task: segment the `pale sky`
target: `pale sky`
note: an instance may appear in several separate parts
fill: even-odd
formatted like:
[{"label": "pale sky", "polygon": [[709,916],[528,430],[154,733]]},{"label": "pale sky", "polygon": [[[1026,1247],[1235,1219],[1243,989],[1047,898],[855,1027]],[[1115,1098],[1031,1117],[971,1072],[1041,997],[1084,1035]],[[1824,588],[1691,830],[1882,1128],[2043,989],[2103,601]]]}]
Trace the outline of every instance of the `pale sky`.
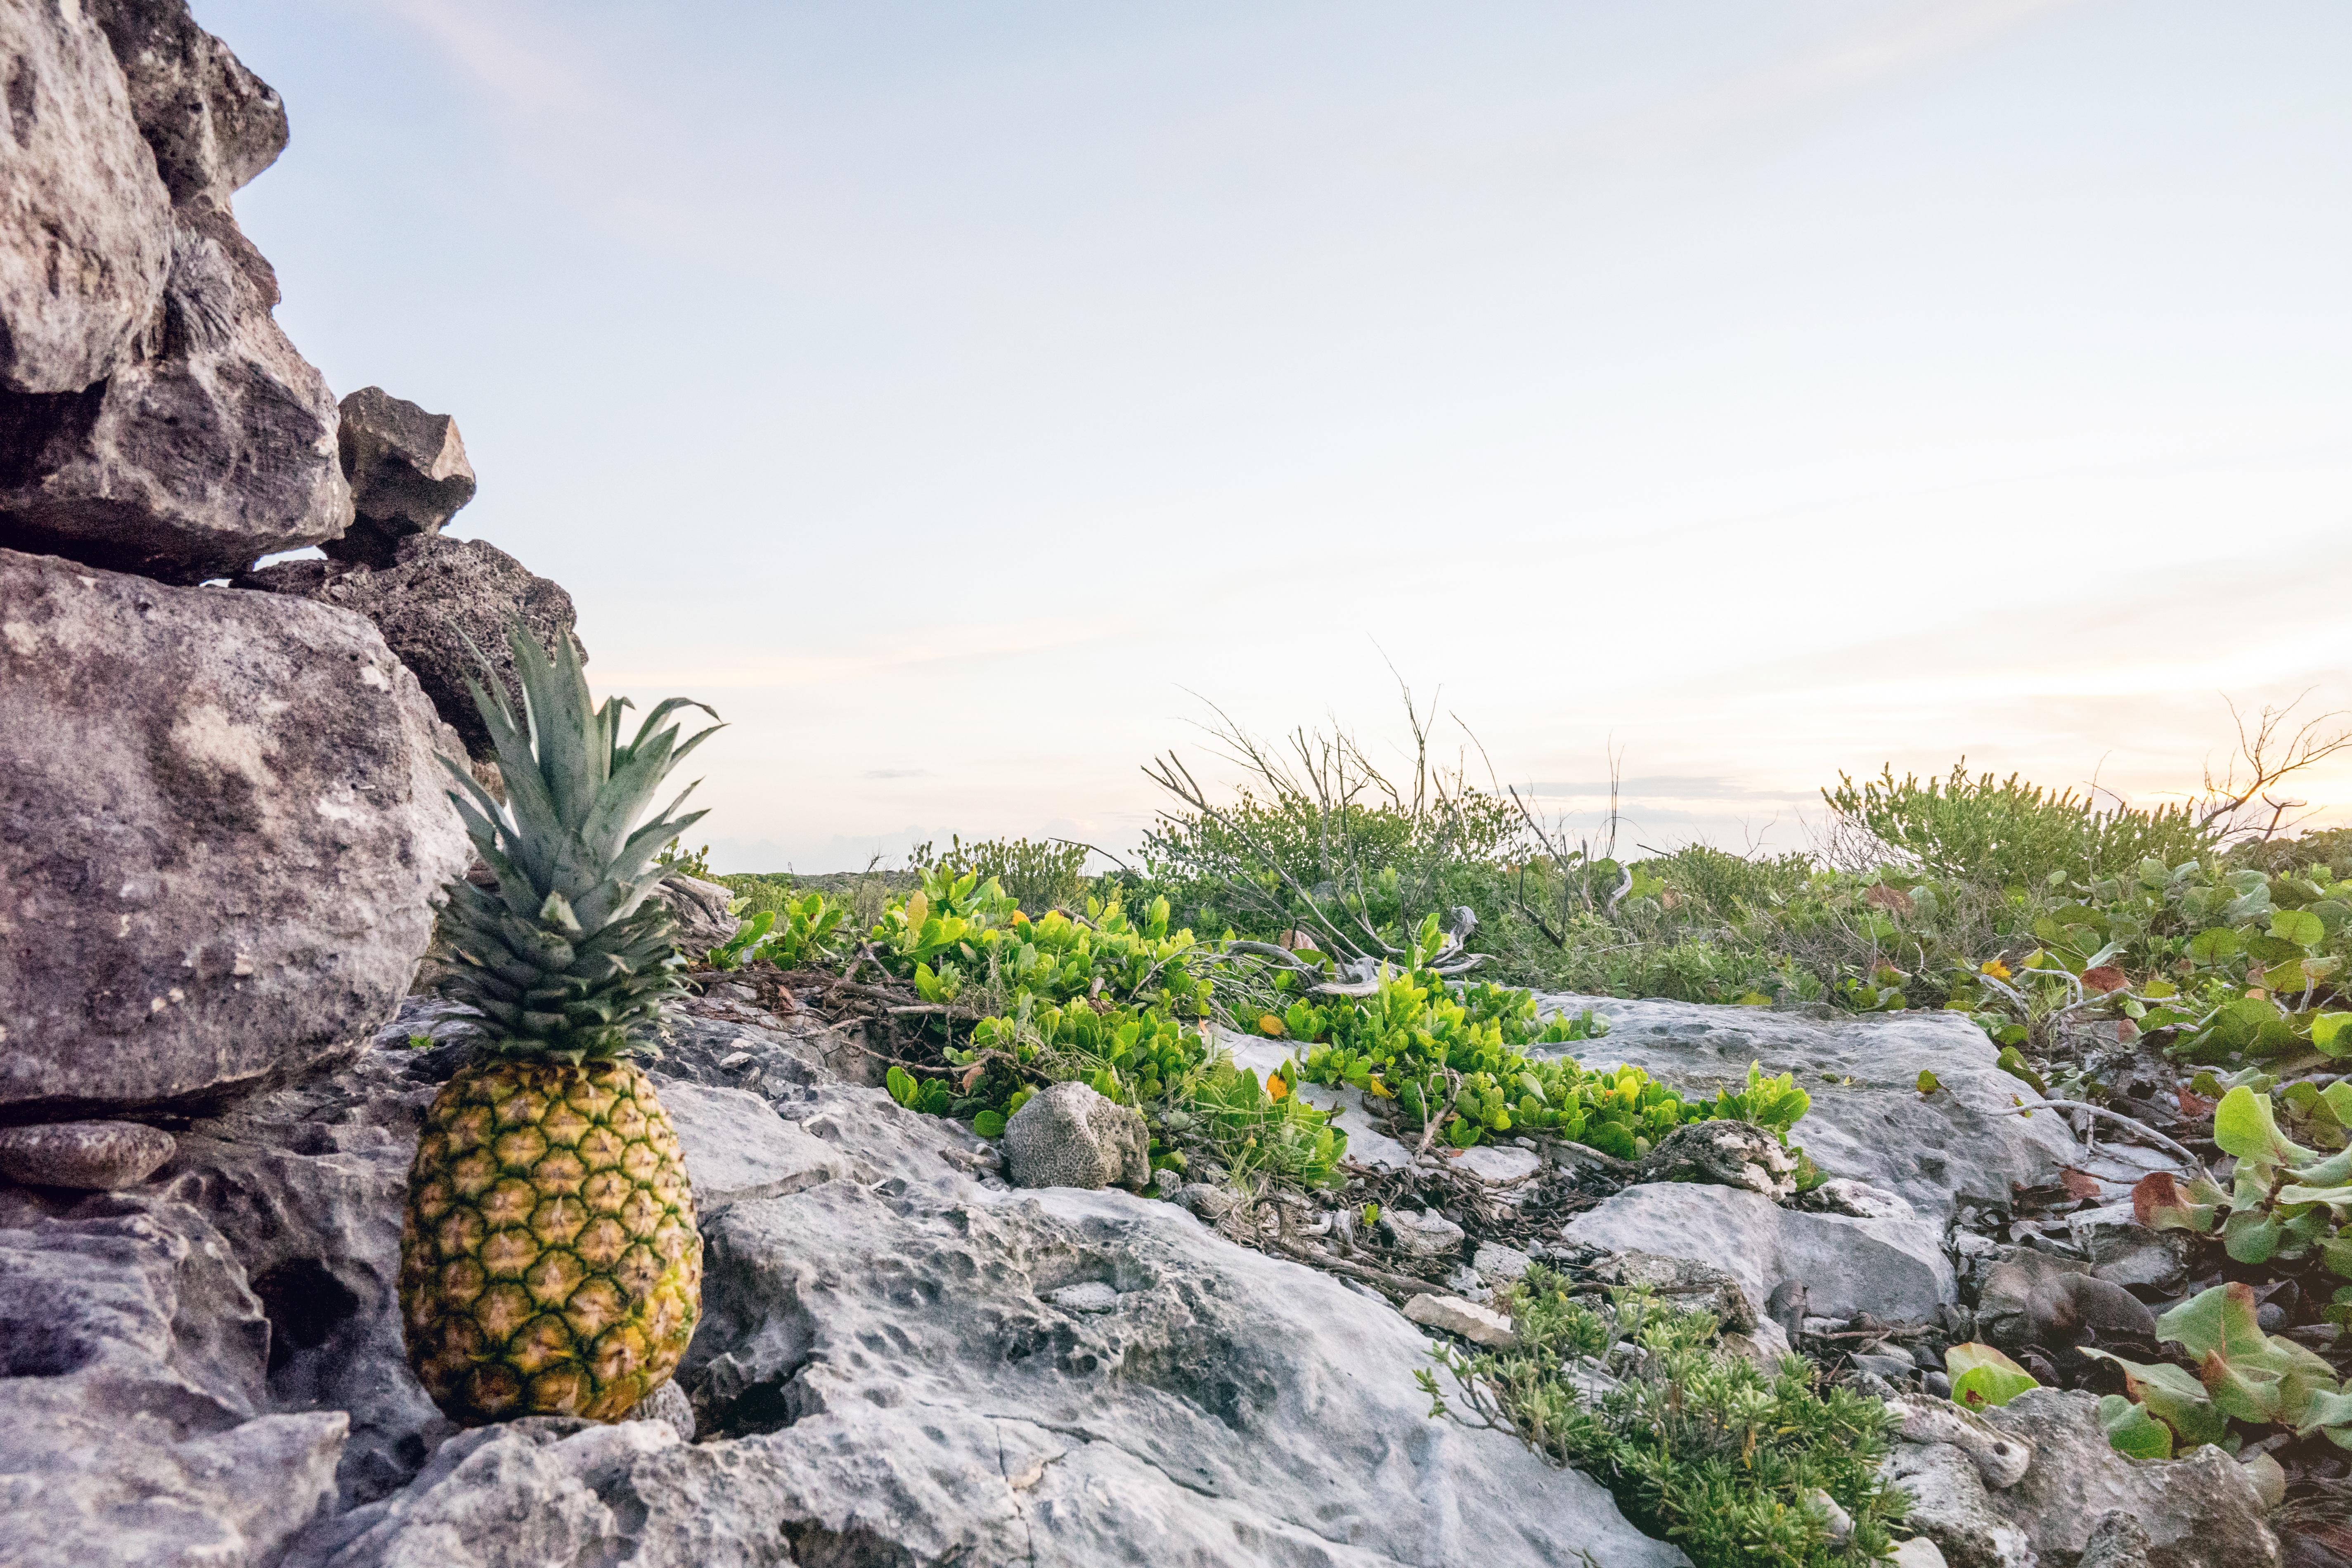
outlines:
[{"label": "pale sky", "polygon": [[[704,827],[721,869],[840,870],[926,837],[1061,834],[1127,850],[1160,802],[1139,770],[1215,703],[1260,730],[1337,721],[1384,748],[1403,732],[1389,664],[1474,730],[1497,771],[1572,809],[1621,748],[1634,840],[1795,847],[1836,773],[1973,765],[2155,796],[2188,787],[2229,733],[2221,695],[2352,707],[2345,608],[2352,585],[2352,7],[2326,0],[1646,0],[1641,4],[624,4],[583,0],[197,0],[196,14],[286,97],[293,145],[236,203],[285,289],[278,318],[340,395],[371,383],[458,418],[482,485],[450,532],[488,539],[572,591],[601,689],[710,700],[735,727],[702,750]],[[2347,768],[2312,782],[2315,802],[2352,805]]]}]

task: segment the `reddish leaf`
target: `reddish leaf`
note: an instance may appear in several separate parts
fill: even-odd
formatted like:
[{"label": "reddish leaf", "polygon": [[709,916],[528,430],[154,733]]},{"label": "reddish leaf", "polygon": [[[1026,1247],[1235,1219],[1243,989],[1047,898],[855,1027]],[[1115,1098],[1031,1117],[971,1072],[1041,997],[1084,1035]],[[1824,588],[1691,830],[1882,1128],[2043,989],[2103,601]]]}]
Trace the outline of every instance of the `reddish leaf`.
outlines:
[{"label": "reddish leaf", "polygon": [[2102,1195],[2103,1188],[2097,1179],[2068,1166],[2059,1173],[2060,1180],[2070,1195],[2078,1200],[2096,1199]]},{"label": "reddish leaf", "polygon": [[1905,891],[1882,883],[1870,887],[1865,895],[1866,901],[1873,906],[1897,914],[1909,914],[1915,910],[1915,900]]},{"label": "reddish leaf", "polygon": [[2211,1115],[2218,1102],[2197,1095],[2185,1089],[2177,1089],[2176,1093],[2179,1109],[2181,1114],[2191,1119],[2200,1119]]},{"label": "reddish leaf", "polygon": [[2080,977],[2086,990],[2103,993],[2108,993],[2125,989],[2128,984],[2127,977],[2121,969],[2112,965],[2101,965],[2084,971]]}]

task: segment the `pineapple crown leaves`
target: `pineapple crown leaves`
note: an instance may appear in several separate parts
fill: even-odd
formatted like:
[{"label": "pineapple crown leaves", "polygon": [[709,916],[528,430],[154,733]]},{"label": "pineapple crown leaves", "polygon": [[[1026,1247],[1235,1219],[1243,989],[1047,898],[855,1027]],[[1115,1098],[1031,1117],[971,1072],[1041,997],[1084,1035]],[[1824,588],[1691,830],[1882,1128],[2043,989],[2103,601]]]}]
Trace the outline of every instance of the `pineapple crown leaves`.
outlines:
[{"label": "pineapple crown leaves", "polygon": [[467,682],[496,745],[509,799],[503,806],[454,759],[442,759],[459,787],[449,792],[476,847],[499,879],[495,894],[462,880],[451,885],[449,916],[457,960],[446,989],[490,1020],[486,1047],[495,1054],[577,1062],[645,1049],[658,1026],[660,1002],[677,987],[673,915],[664,904],[646,901],[659,877],[651,874],[656,848],[705,814],[677,814],[692,785],[645,826],[631,829],[672,767],[720,726],[713,724],[679,744],[678,726],[663,722],[678,708],[708,706],[676,699],[660,703],[625,742],[620,698],[593,705],[576,646],[567,635],[551,658],[517,622],[508,628],[526,710],[518,720],[499,680]]},{"label": "pineapple crown leaves", "polygon": [[[623,697],[593,706],[575,642],[566,634],[551,660],[519,621],[509,624],[508,637],[525,699],[525,715],[513,714],[501,681],[467,679],[468,690],[494,742],[509,801],[503,808],[459,763],[442,758],[459,788],[450,793],[478,848],[500,880],[500,898],[518,919],[541,920],[549,896],[560,896],[576,925],[590,934],[633,912],[659,879],[646,875],[661,845],[701,819],[704,811],[676,815],[695,786],[689,784],[652,822],[630,830],[670,771],[722,725],[714,722],[679,744],[679,727],[663,722],[680,708],[694,707],[719,719],[708,705],[675,697],[657,704],[625,744],[622,739]],[[467,641],[488,676],[490,663]]]}]

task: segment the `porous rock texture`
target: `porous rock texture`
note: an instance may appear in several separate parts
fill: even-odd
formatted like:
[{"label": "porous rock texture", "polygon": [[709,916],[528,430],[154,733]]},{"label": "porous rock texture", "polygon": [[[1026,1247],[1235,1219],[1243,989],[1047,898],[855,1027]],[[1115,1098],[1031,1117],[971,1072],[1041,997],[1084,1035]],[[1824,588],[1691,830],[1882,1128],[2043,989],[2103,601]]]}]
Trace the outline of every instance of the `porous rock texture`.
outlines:
[{"label": "porous rock texture", "polygon": [[1982,1415],[1988,1424],[2023,1440],[2034,1452],[2022,1478],[2008,1488],[1989,1488],[1965,1456],[1947,1445],[1898,1445],[1887,1467],[1916,1497],[1908,1525],[1936,1540],[1952,1568],[2029,1568],[2035,1563],[2073,1563],[2084,1554],[2112,1513],[2127,1515],[2147,1536],[2145,1561],[2153,1568],[2277,1568],[2282,1557],[2255,1483],[2242,1464],[2211,1445],[2173,1460],[2134,1460],[2113,1449],[2099,1421],[2096,1397],[2085,1392],[2035,1387]]},{"label": "porous rock texture", "polygon": [[1805,1284],[1814,1313],[1843,1318],[1863,1310],[1891,1321],[1933,1320],[1940,1305],[1957,1300],[1957,1280],[1937,1228],[1916,1218],[1866,1219],[1788,1210],[1758,1194],[1737,1187],[1687,1183],[1660,1183],[1632,1185],[1570,1222],[1563,1229],[1565,1239],[1618,1253],[1642,1251],[1708,1264],[1731,1274],[1750,1303],[1769,1301],[1776,1287],[1790,1279]]},{"label": "porous rock texture", "polygon": [[399,541],[392,564],[375,569],[316,560],[277,563],[235,577],[237,587],[299,596],[352,611],[372,620],[394,651],[415,674],[441,717],[457,730],[474,759],[495,761],[490,737],[467,690],[467,682],[483,678],[474,649],[489,658],[519,715],[521,702],[507,627],[518,616],[541,645],[551,649],[574,627],[575,611],[569,595],[554,582],[532,574],[510,555],[482,541],[414,535]]},{"label": "porous rock texture", "polygon": [[675,872],[660,879],[652,895],[668,906],[677,919],[676,940],[681,953],[696,959],[735,936],[740,922],[729,910],[735,895],[725,886]]},{"label": "porous rock texture", "polygon": [[[2021,1116],[2041,1100],[2032,1088],[2000,1069],[1991,1041],[1961,1014],[1925,1010],[1882,1016],[1815,1017],[1793,1011],[1549,994],[1539,999],[1546,1014],[1590,1009],[1611,1022],[1605,1037],[1554,1048],[1591,1067],[1627,1063],[1696,1094],[1743,1085],[1751,1060],[1770,1075],[1791,1071],[1811,1098],[1811,1110],[1792,1136],[1827,1175],[1855,1178],[1902,1197],[1938,1231],[1967,1196],[2007,1205],[2013,1184],[2035,1184],[2078,1156],[2078,1148],[2058,1113]],[[1916,1084],[1921,1070],[1933,1070],[1943,1088],[1923,1096]]]},{"label": "porous rock texture", "polygon": [[172,255],[171,201],[132,114],[122,72],[96,16],[84,7],[45,0],[0,0],[0,72],[5,72],[5,180],[0,180],[0,468],[17,440],[11,416],[24,398],[75,394],[110,375],[126,362],[157,314]]},{"label": "porous rock texture", "polygon": [[276,92],[241,64],[226,45],[195,24],[184,0],[84,0],[88,10],[103,29],[126,80],[131,114],[153,154],[154,167],[175,205],[227,211],[232,195],[273,163],[288,143],[289,129],[284,105]]},{"label": "porous rock texture", "polygon": [[10,749],[0,780],[0,1121],[54,1120],[195,1102],[357,1048],[398,1005],[431,938],[430,895],[465,868],[469,851],[435,752],[457,749],[407,672],[364,619],[319,605],[215,589],[177,589],[52,558],[0,551],[0,730]]},{"label": "porous rock texture", "polygon": [[1108,1099],[1087,1084],[1074,1080],[1052,1085],[1034,1094],[1008,1121],[1002,1141],[1014,1186],[1097,1188],[1116,1184],[1139,1189],[1150,1181],[1150,1134],[1139,1112]]},{"label": "porous rock texture", "polygon": [[[38,225],[52,207],[70,207],[56,239],[24,232],[0,248],[0,288],[11,335],[25,313],[38,344],[82,331],[79,352],[40,350],[44,371],[12,374],[0,396],[0,543],[189,585],[247,567],[260,556],[339,537],[353,515],[336,447],[337,407],[320,374],[299,355],[270,316],[280,297],[273,270],[234,223],[228,194],[274,159],[286,132],[278,98],[190,18],[184,0],[110,0],[103,5],[9,0],[9,26],[36,32],[66,17],[79,79],[60,65],[17,73],[30,111],[11,116],[21,146],[49,103],[69,129],[28,164],[27,208],[10,216],[20,231]],[[18,310],[26,285],[5,279],[37,255],[50,302],[80,288],[85,306]],[[140,142],[144,181],[114,177],[121,146]],[[153,271],[160,252],[161,287],[130,286]],[[107,59],[88,58],[93,36]]]},{"label": "porous rock texture", "polygon": [[340,405],[339,448],[342,468],[352,491],[355,517],[349,531],[322,547],[331,559],[375,567],[394,565],[403,539],[436,533],[475,494],[478,481],[454,419],[391,395],[379,387],[367,387],[347,395]]}]

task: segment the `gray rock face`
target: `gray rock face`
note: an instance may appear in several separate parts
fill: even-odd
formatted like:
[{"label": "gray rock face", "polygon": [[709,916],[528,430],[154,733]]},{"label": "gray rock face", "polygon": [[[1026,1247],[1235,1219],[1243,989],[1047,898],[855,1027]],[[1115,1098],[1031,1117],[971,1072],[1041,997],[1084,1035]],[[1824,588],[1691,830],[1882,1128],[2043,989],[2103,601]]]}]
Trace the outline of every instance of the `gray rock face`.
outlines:
[{"label": "gray rock face", "polygon": [[232,195],[275,162],[288,142],[288,121],[279,95],[244,67],[221,41],[195,25],[184,0],[86,0],[89,13],[103,29],[127,81],[131,110],[173,203],[227,211]]},{"label": "gray rock face", "polygon": [[176,1145],[172,1134],[141,1123],[99,1121],[54,1123],[0,1130],[0,1174],[22,1184],[86,1191],[107,1191],[136,1185],[171,1157]]},{"label": "gray rock face", "polygon": [[[2281,1554],[2253,1480],[2237,1461],[2212,1446],[2172,1461],[2136,1461],[2114,1450],[2098,1421],[2096,1397],[2084,1392],[2038,1388],[1983,1415],[1985,1422],[2028,1443],[2034,1454],[2021,1479],[2005,1489],[1988,1489],[1965,1455],[1947,1445],[1897,1445],[1888,1466],[1917,1500],[1907,1522],[1937,1542],[1952,1568],[2028,1568],[2034,1563],[2088,1561],[2093,1547],[2117,1563],[2143,1561],[2152,1568],[2277,1568]],[[2118,1512],[2137,1525],[2137,1531],[2105,1522]]]},{"label": "gray rock face", "polygon": [[40,0],[7,0],[0,5],[0,58],[6,61],[5,180],[0,184],[0,455],[18,446],[20,408],[47,396],[73,395],[104,379],[129,360],[158,311],[173,251],[169,198],[134,121],[123,77],[98,20],[79,7]]},{"label": "gray rock face", "polygon": [[1383,1209],[1377,1226],[1390,1244],[1413,1255],[1427,1258],[1444,1257],[1460,1250],[1467,1236],[1462,1226],[1434,1210]]},{"label": "gray rock face", "polygon": [[[1790,1134],[1828,1175],[1854,1177],[1898,1194],[1938,1228],[1953,1216],[1959,1198],[1971,1195],[2006,1205],[2012,1184],[2042,1182],[2074,1157],[2077,1147],[2058,1114],[2002,1114],[2019,1102],[2030,1108],[2040,1099],[2029,1086],[2000,1070],[1990,1041],[1960,1014],[1930,1011],[1826,1020],[1762,1008],[1562,995],[1542,997],[1546,1012],[1593,1010],[1612,1022],[1607,1037],[1559,1048],[1589,1066],[1630,1063],[1684,1089],[1706,1091],[1743,1082],[1751,1059],[1769,1073],[1792,1072],[1811,1098],[1811,1110]],[[1944,1089],[1923,1097],[1916,1086],[1921,1069],[1934,1070]]]},{"label": "gray rock face", "polygon": [[1755,1192],[1769,1199],[1783,1199],[1794,1191],[1798,1161],[1769,1131],[1747,1122],[1719,1121],[1687,1123],[1666,1134],[1642,1162],[1635,1179],[1644,1182],[1692,1182],[1725,1185]]},{"label": "gray rock face", "polygon": [[830,1144],[785,1121],[758,1095],[738,1089],[664,1080],[657,1092],[673,1122],[685,1155],[698,1214],[709,1217],[737,1203],[779,1196],[848,1174],[847,1163]]},{"label": "gray rock face", "polygon": [[268,1327],[222,1238],[189,1206],[147,1195],[95,1197],[51,1216],[10,1190],[0,1191],[0,1499],[6,1499],[8,1561],[46,1568],[99,1568],[190,1562],[263,1568],[327,1499],[347,1419],[341,1411],[257,1415]]},{"label": "gray rock face", "polygon": [[365,621],[316,605],[215,590],[178,590],[49,558],[0,552],[0,728],[10,739],[10,766],[0,773],[0,1013],[9,1035],[0,1057],[0,1105],[15,1121],[104,1113],[110,1110],[194,1103],[357,1047],[394,1010],[431,937],[430,895],[466,867],[468,849],[434,752],[455,745],[408,675]]},{"label": "gray rock face", "polygon": [[268,552],[296,549],[340,536],[352,518],[350,496],[335,455],[336,407],[322,378],[294,349],[269,315],[279,296],[274,273],[226,213],[192,205],[174,209],[160,339],[144,353],[87,390],[43,398],[0,398],[0,542],[185,585],[229,575]]},{"label": "gray rock face", "polygon": [[1649,1184],[1630,1187],[1566,1225],[1565,1238],[1618,1253],[1640,1251],[1700,1262],[1731,1274],[1749,1303],[1769,1301],[1778,1285],[1793,1279],[1805,1285],[1815,1314],[1843,1318],[1864,1310],[1888,1320],[1933,1320],[1939,1305],[1957,1300],[1957,1280],[1936,1228],[1917,1219],[1865,1219],[1786,1210],[1756,1194],[1728,1187],[1689,1184]]},{"label": "gray rock face", "polygon": [[721,945],[734,935],[741,923],[728,910],[734,894],[725,886],[675,873],[660,881],[652,895],[669,906],[677,919],[676,940],[680,952],[688,958],[699,958],[712,947]]},{"label": "gray rock face", "polygon": [[1009,1120],[1002,1139],[1013,1182],[1015,1186],[1097,1188],[1116,1184],[1139,1189],[1150,1182],[1149,1131],[1139,1113],[1107,1099],[1087,1085],[1076,1081],[1055,1084],[1036,1093]]},{"label": "gray rock face", "polygon": [[416,677],[444,721],[455,727],[475,759],[495,759],[488,734],[466,689],[467,679],[480,679],[481,668],[458,632],[489,658],[520,712],[521,700],[506,637],[509,623],[518,616],[545,647],[572,630],[576,614],[567,592],[486,542],[415,535],[399,542],[393,565],[376,571],[320,560],[278,563],[236,577],[236,586],[309,598],[356,612],[374,623],[387,643]]},{"label": "gray rock face", "polygon": [[378,568],[395,565],[399,543],[407,537],[436,534],[474,496],[477,480],[454,419],[428,412],[376,386],[348,395],[341,402],[339,440],[341,467],[352,488],[356,515],[350,531],[322,547],[331,559]]}]

